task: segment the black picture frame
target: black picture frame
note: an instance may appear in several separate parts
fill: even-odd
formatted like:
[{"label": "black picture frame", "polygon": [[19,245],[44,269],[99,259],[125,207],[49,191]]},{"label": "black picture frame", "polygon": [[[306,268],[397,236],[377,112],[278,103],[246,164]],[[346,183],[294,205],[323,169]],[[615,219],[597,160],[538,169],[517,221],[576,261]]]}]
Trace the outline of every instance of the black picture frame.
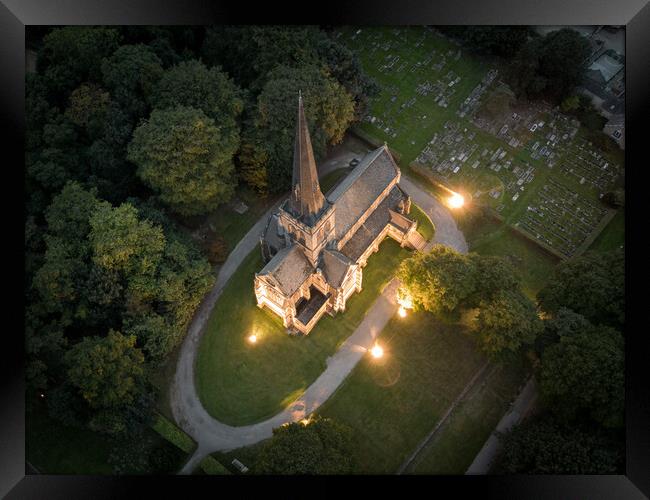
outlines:
[{"label": "black picture frame", "polygon": [[[5,223],[15,221],[13,239],[5,238],[5,242],[24,241],[23,218],[14,214],[17,206],[23,207],[23,193],[11,186],[24,183],[24,149],[25,25],[145,25],[257,24],[382,25],[394,24],[437,25],[459,24],[596,25],[626,25],[626,187],[627,195],[626,226],[633,217],[640,220],[627,234],[626,257],[627,325],[636,325],[635,303],[644,299],[644,291],[634,293],[634,287],[643,285],[638,273],[631,271],[635,253],[642,251],[644,219],[642,170],[648,168],[648,159],[641,156],[648,142],[643,131],[650,107],[650,4],[645,0],[590,1],[584,0],[552,0],[542,3],[537,0],[440,0],[433,2],[366,0],[352,2],[330,1],[324,3],[281,6],[274,2],[255,4],[198,0],[58,0],[0,0],[0,79],[2,132],[8,146],[3,148]],[[626,466],[624,475],[598,476],[399,476],[370,479],[366,476],[344,478],[301,478],[304,488],[289,491],[289,496],[340,491],[341,481],[364,483],[363,487],[384,488],[387,482],[395,483],[401,490],[426,486],[433,496],[442,489],[453,488],[454,496],[470,494],[500,498],[643,498],[650,494],[650,439],[649,354],[644,325],[640,322],[639,327],[626,327]],[[25,254],[22,245],[5,245],[5,270],[16,270],[16,286],[11,286],[5,275],[5,292],[16,300],[16,307],[6,306],[5,317],[17,320],[15,328],[6,327],[3,342],[0,419],[0,495],[9,498],[124,498],[136,491],[186,497],[198,485],[217,493],[227,484],[237,486],[239,497],[252,485],[267,487],[277,484],[287,488],[295,478],[194,477],[104,477],[44,475],[31,474],[25,460],[23,307],[21,290],[24,282],[18,263]]]}]

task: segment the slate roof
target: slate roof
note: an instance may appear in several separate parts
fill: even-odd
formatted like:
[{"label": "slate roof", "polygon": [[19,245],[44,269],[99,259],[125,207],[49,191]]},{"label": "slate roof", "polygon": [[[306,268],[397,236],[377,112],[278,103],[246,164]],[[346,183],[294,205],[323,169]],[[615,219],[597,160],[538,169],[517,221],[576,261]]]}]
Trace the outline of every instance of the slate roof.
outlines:
[{"label": "slate roof", "polygon": [[346,243],[341,250],[341,252],[355,262],[378,236],[384,228],[391,220],[391,216],[390,211],[396,209],[400,201],[407,197],[397,185],[392,188],[387,196],[377,207],[364,223],[360,226],[352,237]]},{"label": "slate roof", "polygon": [[292,184],[292,191],[289,199],[288,208],[293,215],[306,224],[313,226],[318,217],[326,207],[326,200],[320,188],[317,170],[310,138],[308,126],[304,111],[302,98],[299,94],[298,105],[298,113],[294,146]]},{"label": "slate roof", "polygon": [[288,297],[297,291],[300,287],[315,270],[304,254],[300,247],[296,245],[292,245],[279,251],[264,267],[258,274],[264,276],[271,276],[277,283],[281,291]]},{"label": "slate roof", "polygon": [[279,227],[277,214],[272,214],[269,218],[268,223],[263,233],[262,237],[268,246],[273,248],[277,251],[285,247],[286,245],[284,236],[278,234]]},{"label": "slate roof", "polygon": [[393,210],[389,210],[390,222],[392,224],[399,229],[405,232],[414,224],[414,221],[399,213]]},{"label": "slate roof", "polygon": [[335,250],[329,249],[323,250],[322,259],[322,264],[321,268],[327,282],[334,287],[338,287],[342,285],[345,276],[349,269],[354,263],[345,255]]},{"label": "slate roof", "polygon": [[398,176],[398,169],[385,145],[366,155],[348,176],[332,191],[328,195],[327,199],[330,203],[335,204],[335,239],[342,239],[352,226],[370,207],[377,199],[390,182]]}]

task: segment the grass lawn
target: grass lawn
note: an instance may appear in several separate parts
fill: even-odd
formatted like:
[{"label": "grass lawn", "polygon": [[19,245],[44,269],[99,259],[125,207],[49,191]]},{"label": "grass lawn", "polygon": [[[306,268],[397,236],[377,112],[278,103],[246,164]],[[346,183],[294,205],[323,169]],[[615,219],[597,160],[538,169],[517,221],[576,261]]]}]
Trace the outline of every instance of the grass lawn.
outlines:
[{"label": "grass lawn", "polygon": [[419,454],[406,472],[420,474],[464,474],[471,463],[509,407],[510,402],[515,399],[524,380],[525,372],[524,358],[520,358],[515,362],[496,365],[488,369],[488,375],[482,383],[476,385],[458,405],[438,432]]},{"label": "grass lawn", "polygon": [[379,336],[387,354],[379,361],[368,357],[363,359],[333,396],[324,404],[319,413],[351,426],[355,432],[355,457],[358,473],[394,473],[431,429],[485,361],[485,357],[475,348],[474,340],[464,332],[463,327],[439,322],[429,312],[410,313],[406,318],[393,318]]},{"label": "grass lawn", "polygon": [[522,281],[522,290],[534,301],[537,293],[546,283],[550,277],[555,266],[559,263],[559,259],[543,249],[538,245],[513,231],[505,224],[481,215],[471,217],[461,218],[458,221],[468,243],[470,251],[485,255],[494,255],[506,257],[520,274]]},{"label": "grass lawn", "polygon": [[[89,430],[68,427],[47,416],[46,409],[42,407],[26,414],[26,459],[43,474],[72,474],[95,475],[114,474],[108,458],[114,446],[132,447],[131,441],[121,442],[110,437]],[[155,432],[151,428],[147,433],[152,437],[150,453],[161,453],[173,459],[164,470],[151,472],[175,474],[187,458],[187,454]]]},{"label": "grass lawn", "polygon": [[412,203],[410,212],[408,215],[408,217],[414,220],[418,223],[417,227],[417,231],[421,234],[424,239],[428,241],[434,236],[435,230],[434,226],[431,220],[416,204]]},{"label": "grass lawn", "polygon": [[621,208],[590,246],[589,250],[605,252],[617,249],[625,243],[625,212],[623,208]]},{"label": "grass lawn", "polygon": [[[327,357],[336,352],[340,345],[356,328],[384,285],[392,278],[397,266],[410,252],[389,239],[381,244],[379,252],[370,257],[364,272],[362,293],[350,296],[345,313],[332,317],[325,315],[307,338],[288,336],[279,318],[271,312],[257,308],[253,290],[254,274],[264,266],[258,249],[253,250],[233,276],[211,313],[198,353],[196,365],[196,387],[203,406],[214,418],[231,425],[246,425],[272,416],[298,397],[325,369]],[[253,331],[258,335],[258,342],[253,347],[245,338]]]}]

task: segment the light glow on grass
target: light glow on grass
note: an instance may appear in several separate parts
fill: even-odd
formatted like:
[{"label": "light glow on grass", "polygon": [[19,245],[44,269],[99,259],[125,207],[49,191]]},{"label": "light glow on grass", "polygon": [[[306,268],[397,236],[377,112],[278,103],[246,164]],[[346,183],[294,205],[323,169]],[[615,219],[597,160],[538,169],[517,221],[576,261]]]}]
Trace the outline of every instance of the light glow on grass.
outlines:
[{"label": "light glow on grass", "polygon": [[258,338],[259,337],[255,334],[251,334],[248,338],[248,342],[252,344],[254,344],[257,342]]}]

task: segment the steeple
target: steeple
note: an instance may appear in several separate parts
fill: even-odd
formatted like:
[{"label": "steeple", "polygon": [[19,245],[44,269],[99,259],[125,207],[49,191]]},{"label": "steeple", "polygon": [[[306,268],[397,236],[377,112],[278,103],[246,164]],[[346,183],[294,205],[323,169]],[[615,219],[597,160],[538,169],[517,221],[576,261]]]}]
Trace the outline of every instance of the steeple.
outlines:
[{"label": "steeple", "polygon": [[298,115],[294,148],[292,190],[290,198],[289,207],[294,216],[303,222],[312,225],[325,204],[325,199],[319,185],[318,176],[307,123],[304,112],[301,93],[299,93],[298,104]]}]

